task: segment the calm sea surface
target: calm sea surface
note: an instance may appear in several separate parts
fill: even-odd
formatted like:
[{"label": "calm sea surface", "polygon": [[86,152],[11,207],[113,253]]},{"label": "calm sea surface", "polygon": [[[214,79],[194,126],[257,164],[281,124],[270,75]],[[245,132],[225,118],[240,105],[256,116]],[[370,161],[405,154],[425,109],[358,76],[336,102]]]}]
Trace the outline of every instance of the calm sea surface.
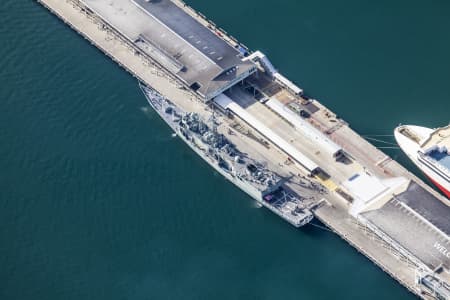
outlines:
[{"label": "calm sea surface", "polygon": [[[297,230],[266,210],[256,208],[250,198],[219,176],[179,140],[172,138],[170,130],[153,112],[145,110],[146,102],[133,78],[34,1],[4,0],[0,9],[0,300],[165,299],[415,299],[411,294],[334,234],[312,227]],[[450,3],[445,0],[417,1],[359,1],[231,0],[222,2],[191,0],[191,4],[248,46],[265,52],[282,72],[345,119],[361,134],[390,134],[399,122],[439,127],[448,123],[450,114]],[[398,150],[388,151],[414,172],[419,173]]]}]

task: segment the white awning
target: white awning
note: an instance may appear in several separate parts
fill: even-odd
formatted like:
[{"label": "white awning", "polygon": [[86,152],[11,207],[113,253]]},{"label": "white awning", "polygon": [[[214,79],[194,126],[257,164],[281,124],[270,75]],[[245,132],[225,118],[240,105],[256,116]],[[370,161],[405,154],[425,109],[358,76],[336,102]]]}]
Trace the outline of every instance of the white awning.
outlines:
[{"label": "white awning", "polygon": [[218,105],[223,109],[227,109],[231,111],[257,131],[266,138],[286,153],[292,160],[308,170],[311,173],[317,170],[319,166],[295,148],[289,143],[279,136],[250,114],[244,109],[227,96],[223,94],[221,94],[214,99],[214,102]]}]

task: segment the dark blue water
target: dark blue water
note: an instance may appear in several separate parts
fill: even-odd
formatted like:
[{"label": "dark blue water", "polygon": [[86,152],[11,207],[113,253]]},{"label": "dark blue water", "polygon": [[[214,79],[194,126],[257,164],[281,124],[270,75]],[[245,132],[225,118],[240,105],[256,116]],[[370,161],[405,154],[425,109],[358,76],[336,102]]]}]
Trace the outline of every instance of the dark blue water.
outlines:
[{"label": "dark blue water", "polygon": [[[180,141],[171,137],[169,128],[153,113],[143,111],[146,103],[133,78],[32,0],[6,0],[1,4],[0,19],[0,299],[96,299],[414,299],[411,294],[334,234],[312,227],[297,230],[266,210],[256,209],[249,197],[216,174]],[[413,123],[428,126],[444,125],[449,121],[450,17],[450,6],[447,1],[346,1],[248,1],[208,2],[193,0],[192,4],[250,47],[266,52],[281,71],[352,124],[353,128],[362,134],[389,134],[398,123]],[[390,154],[414,169],[400,152],[391,149]]]}]

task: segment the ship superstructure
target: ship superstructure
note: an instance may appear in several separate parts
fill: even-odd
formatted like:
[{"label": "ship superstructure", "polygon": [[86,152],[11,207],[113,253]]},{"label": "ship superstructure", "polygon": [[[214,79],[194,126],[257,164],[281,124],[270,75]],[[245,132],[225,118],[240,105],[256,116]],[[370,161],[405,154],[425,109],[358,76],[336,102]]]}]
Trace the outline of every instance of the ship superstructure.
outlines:
[{"label": "ship superstructure", "polygon": [[259,162],[242,153],[222,134],[215,129],[216,121],[213,117],[209,127],[197,112],[184,112],[173,103],[166,99],[153,89],[140,83],[141,89],[150,105],[184,142],[188,145],[217,171],[257,201],[296,227],[300,227],[308,223],[313,219],[313,215],[302,198],[289,192],[283,188],[283,178],[266,168]]},{"label": "ship superstructure", "polygon": [[450,199],[450,125],[445,127],[433,129],[418,126],[404,125],[395,128],[395,137],[399,145],[404,152],[425,175]]}]

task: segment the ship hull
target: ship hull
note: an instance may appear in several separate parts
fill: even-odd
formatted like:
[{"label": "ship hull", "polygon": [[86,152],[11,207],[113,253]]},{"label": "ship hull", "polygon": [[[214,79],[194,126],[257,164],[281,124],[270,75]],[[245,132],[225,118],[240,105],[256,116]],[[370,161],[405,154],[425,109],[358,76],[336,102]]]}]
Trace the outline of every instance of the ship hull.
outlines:
[{"label": "ship hull", "polygon": [[414,142],[403,135],[399,131],[400,128],[404,128],[406,127],[417,133],[420,138],[425,138],[433,132],[433,129],[428,128],[424,127],[414,126],[401,126],[395,129],[394,135],[398,144],[401,149],[409,158],[422,172],[446,197],[450,199],[450,182],[448,181],[440,175],[434,169],[420,161],[418,152],[422,149],[419,144]]}]

